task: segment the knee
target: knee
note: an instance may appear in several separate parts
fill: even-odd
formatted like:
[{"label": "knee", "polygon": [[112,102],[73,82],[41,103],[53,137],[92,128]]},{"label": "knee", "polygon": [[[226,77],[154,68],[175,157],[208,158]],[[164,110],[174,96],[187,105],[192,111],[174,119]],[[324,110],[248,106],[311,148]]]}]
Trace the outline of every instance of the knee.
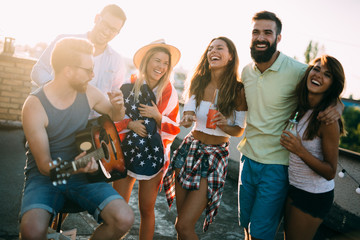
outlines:
[{"label": "knee", "polygon": [[154,207],[153,205],[149,206],[140,204],[139,208],[141,217],[144,218],[154,217],[155,213],[154,212]]},{"label": "knee", "polygon": [[175,224],[175,228],[177,232],[180,236],[186,236],[190,231],[191,233],[191,226],[186,223],[187,222],[182,221],[177,218]]},{"label": "knee", "polygon": [[127,232],[132,226],[134,222],[134,215],[133,211],[130,207],[126,207],[128,208],[124,209],[116,215],[115,224],[117,230],[123,233]]},{"label": "knee", "polygon": [[22,225],[20,230],[20,234],[19,238],[22,240],[42,239],[46,239],[47,231],[47,229],[40,228],[39,226],[34,226]]}]

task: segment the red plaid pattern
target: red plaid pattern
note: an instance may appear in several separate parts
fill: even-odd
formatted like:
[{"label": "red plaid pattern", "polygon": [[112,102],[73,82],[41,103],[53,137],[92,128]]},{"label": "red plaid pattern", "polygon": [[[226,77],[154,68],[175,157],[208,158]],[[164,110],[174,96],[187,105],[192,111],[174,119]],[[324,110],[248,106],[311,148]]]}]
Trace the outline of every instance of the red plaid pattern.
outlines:
[{"label": "red plaid pattern", "polygon": [[[189,190],[198,190],[200,186],[201,172],[201,161],[204,160],[204,161],[208,160],[209,166],[207,177],[208,183],[208,195],[209,202],[206,208],[206,215],[203,226],[203,232],[207,231],[209,225],[213,222],[219,208],[227,174],[227,169],[229,153],[229,144],[228,142],[221,145],[206,145],[197,140],[190,134],[183,140],[183,141],[179,148],[175,151],[172,159],[176,159],[179,149],[184,145],[190,146],[185,162],[179,173],[178,180],[183,188]],[[166,196],[170,208],[175,197],[175,172],[171,163],[163,182]]]}]

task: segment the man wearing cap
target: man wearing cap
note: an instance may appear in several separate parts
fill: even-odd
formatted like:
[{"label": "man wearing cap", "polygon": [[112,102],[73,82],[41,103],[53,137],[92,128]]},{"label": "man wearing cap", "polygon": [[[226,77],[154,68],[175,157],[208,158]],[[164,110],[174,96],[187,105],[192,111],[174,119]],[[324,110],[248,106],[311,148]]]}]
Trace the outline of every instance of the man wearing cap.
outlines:
[{"label": "man wearing cap", "polygon": [[[95,46],[94,59],[94,76],[90,82],[90,84],[97,87],[105,94],[115,89],[119,89],[123,82],[124,76],[126,71],[123,59],[120,54],[110,47],[108,44],[121,30],[126,20],[126,16],[123,10],[119,6],[112,4],[104,7],[100,14],[95,15],[95,23],[92,30],[83,34],[63,34],[58,36],[47,48],[32,69],[31,76],[32,81],[38,85],[36,86],[41,86],[53,79],[54,75],[50,63],[51,52],[52,52],[56,42],[60,39],[66,37],[75,37],[88,39]],[[89,118],[93,118],[100,115],[95,112],[91,111]]]}]

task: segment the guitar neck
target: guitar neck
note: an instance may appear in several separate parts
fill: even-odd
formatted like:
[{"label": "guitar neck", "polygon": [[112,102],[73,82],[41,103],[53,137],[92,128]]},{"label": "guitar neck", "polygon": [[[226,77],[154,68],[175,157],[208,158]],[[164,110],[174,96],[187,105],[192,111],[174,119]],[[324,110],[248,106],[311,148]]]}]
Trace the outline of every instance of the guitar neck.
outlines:
[{"label": "guitar neck", "polygon": [[102,148],[99,148],[94,151],[72,162],[72,163],[74,170],[75,171],[80,168],[84,168],[91,160],[93,158],[96,160],[98,160],[102,158],[104,158],[104,152]]}]

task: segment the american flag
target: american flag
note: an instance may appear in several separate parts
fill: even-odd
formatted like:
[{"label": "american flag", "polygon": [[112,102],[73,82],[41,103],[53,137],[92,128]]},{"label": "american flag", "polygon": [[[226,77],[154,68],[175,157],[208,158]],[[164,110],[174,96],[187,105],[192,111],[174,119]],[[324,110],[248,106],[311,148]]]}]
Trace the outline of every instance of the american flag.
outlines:
[{"label": "american flag", "polygon": [[[153,101],[157,103],[158,110],[162,114],[161,127],[157,127],[155,128],[157,132],[161,137],[160,142],[163,148],[163,155],[161,159],[163,159],[162,166],[164,171],[163,174],[165,174],[169,165],[170,159],[170,147],[176,136],[180,132],[179,123],[180,119],[179,110],[178,97],[177,92],[173,85],[169,82],[165,88],[160,99],[160,100]],[[124,120],[115,123],[117,129],[121,140],[124,141],[126,137],[130,134],[130,130],[127,127],[128,122],[135,119],[126,114]],[[128,108],[132,109],[131,105],[127,106],[127,97],[130,96],[132,89],[133,84],[125,83],[121,89],[123,92],[125,105],[128,112]],[[131,76],[131,82],[135,83],[136,77]],[[156,92],[156,88],[152,92],[150,89],[150,96]],[[129,90],[124,89],[127,84]],[[145,148],[141,153],[145,153]],[[150,104],[151,100],[146,104]],[[147,160],[148,163],[152,161]],[[147,84],[145,88],[148,88]],[[129,101],[130,104],[130,98]]]},{"label": "american flag", "polygon": [[147,131],[147,137],[142,137],[140,136],[132,130],[127,133],[126,136],[122,142],[122,149],[126,162],[128,171],[129,171],[137,175],[151,176],[159,172],[164,163],[164,151],[160,134],[157,131],[157,125],[155,119],[141,116],[139,110],[138,111],[139,104],[143,104],[151,106],[151,101],[156,102],[156,97],[150,88],[145,84],[141,86],[138,100],[135,100],[135,96],[133,88],[134,84],[125,84],[121,87],[124,97],[124,101],[126,110],[126,114],[132,121],[143,120]]}]

